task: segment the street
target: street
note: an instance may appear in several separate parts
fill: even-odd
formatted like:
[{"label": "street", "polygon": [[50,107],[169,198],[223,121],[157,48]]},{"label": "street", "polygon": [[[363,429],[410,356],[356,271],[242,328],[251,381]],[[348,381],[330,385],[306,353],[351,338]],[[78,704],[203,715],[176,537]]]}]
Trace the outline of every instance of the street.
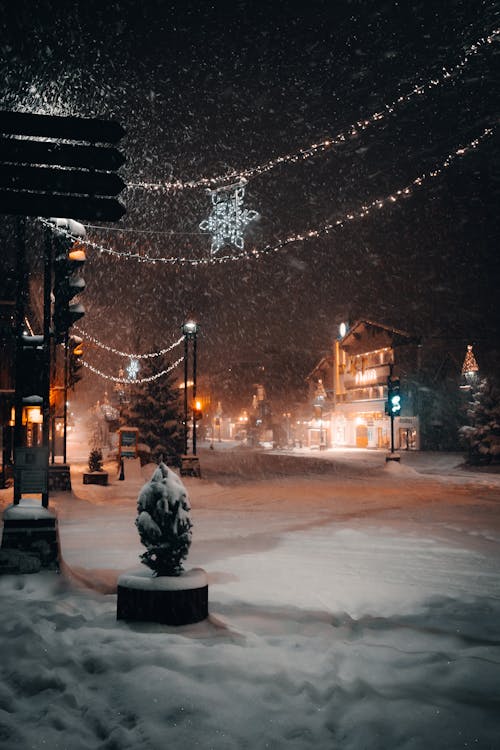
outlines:
[{"label": "street", "polygon": [[[500,475],[462,470],[456,455],[433,454],[402,456],[400,464],[385,461],[384,453],[364,451],[325,452],[321,457],[246,450],[228,444],[199,450],[202,478],[184,478],[192,503],[193,539],[186,567],[203,567],[209,579],[209,619],[194,625],[179,627],[116,621],[116,580],[123,571],[138,568],[142,549],[134,522],[141,479],[119,481],[115,463],[107,462],[110,486],[83,485],[84,461],[72,463],[73,493],[54,493],[50,501],[59,518],[63,573],[0,577],[3,617],[0,628],[3,651],[3,728],[6,750],[22,747],[66,747],[69,735],[75,750],[148,747],[253,748],[267,747],[428,750],[468,747],[495,750],[498,737],[498,625],[500,593]],[[143,480],[149,479],[154,466],[143,467]],[[4,507],[13,490],[1,490]]]}]

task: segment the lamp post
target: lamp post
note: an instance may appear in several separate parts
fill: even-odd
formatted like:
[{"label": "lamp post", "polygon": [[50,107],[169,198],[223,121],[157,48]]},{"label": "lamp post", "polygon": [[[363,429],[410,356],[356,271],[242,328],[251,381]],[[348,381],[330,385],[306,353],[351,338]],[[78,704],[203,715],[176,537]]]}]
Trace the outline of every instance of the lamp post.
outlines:
[{"label": "lamp post", "polygon": [[[189,341],[192,341],[193,362],[192,391],[192,403],[194,404],[196,398],[197,354],[197,334],[198,326],[196,322],[189,320],[183,324],[182,329],[184,336],[184,453],[187,454],[188,450],[188,423],[189,419],[188,400],[188,367]],[[192,420],[192,453],[196,456],[196,420],[193,409]]]},{"label": "lamp post", "polygon": [[321,377],[317,384],[315,396],[314,407],[317,414],[319,414],[319,450],[326,448],[326,440],[324,443],[323,420],[323,411],[327,395]]}]

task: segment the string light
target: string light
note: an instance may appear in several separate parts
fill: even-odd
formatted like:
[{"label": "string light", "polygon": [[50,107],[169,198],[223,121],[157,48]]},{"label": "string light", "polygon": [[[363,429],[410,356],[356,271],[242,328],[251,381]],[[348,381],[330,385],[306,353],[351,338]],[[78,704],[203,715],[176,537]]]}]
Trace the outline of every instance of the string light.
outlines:
[{"label": "string light", "polygon": [[170,366],[160,372],[148,377],[138,378],[131,381],[130,378],[126,378],[118,377],[106,374],[83,359],[80,360],[85,367],[95,374],[105,379],[118,383],[130,385],[133,381],[133,385],[147,383],[156,380],[169,373],[179,365],[185,358],[181,357]]},{"label": "string light", "polygon": [[107,351],[124,357],[138,360],[143,359],[155,358],[166,354],[182,343],[184,339],[183,335],[175,342],[168,347],[164,349],[149,353],[141,354],[125,352],[118,350],[103,343],[83,330],[75,324],[74,327],[86,340],[90,341],[99,347]]},{"label": "string light", "polygon": [[[126,260],[133,260],[155,264],[160,263],[174,265],[181,265],[204,266],[234,261],[254,259],[270,253],[276,252],[293,243],[315,238],[341,228],[351,221],[369,216],[375,209],[379,210],[387,206],[409,197],[413,194],[413,190],[431,179],[435,179],[454,163],[457,158],[461,158],[479,147],[482,142],[494,133],[494,128],[485,128],[481,135],[451,153],[437,166],[433,169],[418,176],[405,186],[382,198],[377,198],[359,208],[348,211],[340,218],[317,229],[311,229],[299,234],[292,234],[272,245],[268,245],[258,250],[244,251],[238,254],[215,256],[198,259],[190,257],[161,257],[153,258],[146,255],[130,252],[121,252],[101,245],[85,238],[78,241],[102,254],[106,254]],[[40,217],[41,222],[53,228],[51,223]],[[79,239],[68,234],[73,239]]]},{"label": "string light", "polygon": [[468,47],[463,56],[456,64],[448,68],[443,67],[440,73],[423,84],[417,84],[406,94],[402,95],[372,114],[351,124],[347,129],[330,138],[314,143],[303,149],[271,159],[267,162],[244,170],[233,170],[221,175],[184,181],[178,180],[154,183],[146,182],[131,182],[126,185],[130,189],[142,189],[156,191],[179,191],[198,188],[211,188],[229,181],[248,179],[265,173],[283,164],[297,162],[308,159],[343,144],[363,131],[377,123],[381,122],[403,105],[450,80],[453,76],[463,71],[473,57],[484,47],[491,44],[500,33],[500,29],[494,29],[488,36],[482,37]]}]

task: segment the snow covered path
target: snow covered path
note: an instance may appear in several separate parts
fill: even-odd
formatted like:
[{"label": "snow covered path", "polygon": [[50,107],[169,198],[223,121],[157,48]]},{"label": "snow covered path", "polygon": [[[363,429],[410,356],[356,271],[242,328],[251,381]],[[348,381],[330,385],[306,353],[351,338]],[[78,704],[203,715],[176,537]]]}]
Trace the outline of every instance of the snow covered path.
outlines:
[{"label": "snow covered path", "polygon": [[[302,457],[255,456],[240,452],[212,455],[202,455],[203,479],[186,479],[193,507],[194,535],[188,566],[203,566],[210,577],[210,620],[184,628],[116,622],[116,575],[137,565],[141,547],[134,523],[138,483],[112,481],[111,487],[83,486],[76,464],[73,475],[74,497],[62,492],[52,499],[58,513],[64,562],[76,578],[44,574],[0,578],[2,665],[0,696],[0,735],[3,748],[177,748],[311,748],[353,750],[438,750],[470,747],[497,750],[500,733],[500,476],[420,473],[411,466],[377,464],[377,456],[358,461],[307,461]],[[93,592],[77,586],[78,580],[94,585]]]}]

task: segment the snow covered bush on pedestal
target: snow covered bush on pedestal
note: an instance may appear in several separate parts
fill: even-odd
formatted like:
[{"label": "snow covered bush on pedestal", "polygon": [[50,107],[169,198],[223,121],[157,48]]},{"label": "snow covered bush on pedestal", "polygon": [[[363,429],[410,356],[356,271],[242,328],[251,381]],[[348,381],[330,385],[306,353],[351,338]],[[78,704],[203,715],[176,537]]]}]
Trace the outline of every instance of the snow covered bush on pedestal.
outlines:
[{"label": "snow covered bush on pedestal", "polygon": [[202,568],[194,568],[187,571],[183,570],[182,563],[187,556],[191,541],[190,505],[186,490],[181,479],[161,461],[149,482],[144,485],[138,497],[136,525],[146,550],[139,558],[150,570],[133,570],[119,575],[117,589],[117,620],[152,622],[175,626],[191,624],[208,618],[208,576]]},{"label": "snow covered bush on pedestal", "polygon": [[149,482],[144,485],[139,495],[137,506],[138,515],[136,522],[142,544],[146,547],[146,551],[140,557],[141,561],[151,569],[156,576],[179,576],[183,570],[182,561],[187,557],[191,541],[191,531],[192,525],[189,514],[190,505],[186,489],[179,477],[162,462],[158,466]]},{"label": "snow covered bush on pedestal", "polygon": [[89,471],[92,472],[102,471],[103,465],[103,458],[102,451],[98,448],[93,448],[90,453],[88,463]]}]

